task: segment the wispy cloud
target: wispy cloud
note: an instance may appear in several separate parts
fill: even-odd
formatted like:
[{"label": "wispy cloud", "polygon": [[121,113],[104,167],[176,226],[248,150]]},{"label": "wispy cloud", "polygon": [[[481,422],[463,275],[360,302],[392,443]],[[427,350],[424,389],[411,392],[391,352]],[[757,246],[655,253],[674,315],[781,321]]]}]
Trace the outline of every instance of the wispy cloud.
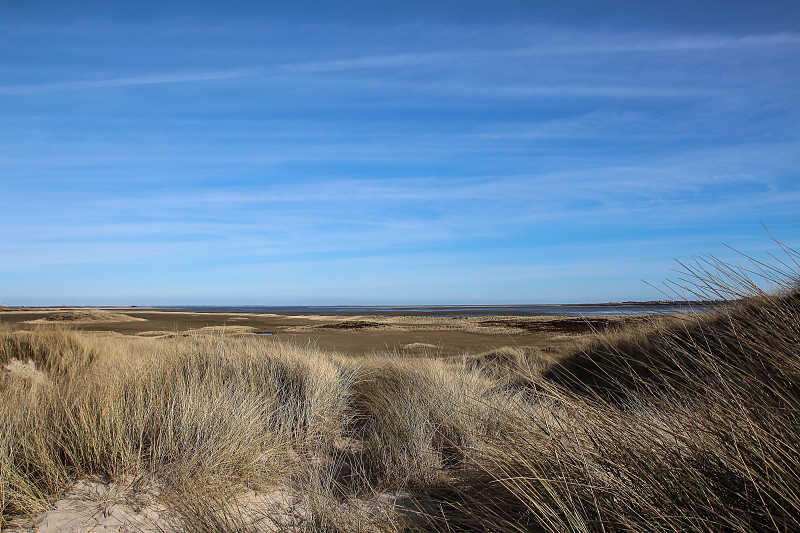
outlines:
[{"label": "wispy cloud", "polygon": [[[783,182],[774,168],[755,158],[768,152],[762,145],[682,154],[660,159],[649,166],[615,166],[571,171],[456,178],[352,179],[322,179],[303,183],[267,182],[242,187],[213,185],[186,191],[172,189],[132,191],[123,196],[94,194],[82,200],[78,195],[62,206],[63,195],[48,204],[40,197],[6,211],[7,220],[28,221],[17,230],[3,237],[7,250],[35,244],[75,243],[80,246],[127,242],[130,250],[155,244],[163,252],[165,242],[201,250],[208,246],[229,259],[267,252],[274,258],[309,254],[386,253],[403,249],[473,245],[479,241],[518,235],[535,244],[534,234],[578,230],[582,228],[607,228],[634,223],[638,232],[665,227],[687,227],[712,222],[729,224],[748,219],[754,225],[765,216],[789,215],[800,200],[800,190]],[[792,167],[791,146],[772,147],[772,158],[785,159],[785,166]]]},{"label": "wispy cloud", "polygon": [[252,69],[233,69],[193,72],[175,72],[103,79],[82,80],[20,85],[8,85],[0,86],[0,94],[18,95],[47,93],[57,91],[124,87],[146,85],[153,85],[194,82],[222,80],[252,76],[256,71]]},{"label": "wispy cloud", "polygon": [[[536,26],[522,31],[518,27],[515,31],[499,28],[488,33],[496,33],[501,43],[506,33],[516,33],[526,37],[519,40],[530,40],[529,35],[537,35],[537,44],[531,46],[510,42],[493,50],[477,47],[448,48],[446,44],[439,46],[443,49],[410,53],[394,53],[359,55],[325,60],[248,64],[236,68],[192,71],[182,70],[129,76],[48,82],[14,85],[8,84],[0,86],[0,94],[15,95],[29,95],[70,90],[95,89],[221,80],[259,76],[268,79],[273,76],[285,76],[291,74],[404,69],[444,66],[449,69],[505,63],[551,56],[595,56],[602,55],[691,51],[750,50],[757,53],[759,49],[772,47],[793,48],[800,47],[800,34],[788,32],[734,36],[716,34],[687,36],[655,36],[644,34],[573,33],[562,28]],[[530,96],[556,94],[568,96],[649,97],[674,97],[680,89],[687,95],[687,88],[598,85],[540,83],[536,84],[515,85],[501,84],[483,89],[474,86],[469,90],[474,94],[487,90],[496,96]],[[440,90],[445,86],[439,83],[423,83],[416,86],[421,90]],[[696,94],[705,93],[699,89]]]},{"label": "wispy cloud", "polygon": [[[547,45],[518,49],[509,53],[517,56],[536,55],[582,55],[621,54],[644,52],[699,51],[717,51],[721,49],[756,49],[770,47],[800,46],[800,34],[787,32],[757,34],[737,36],[718,34],[696,35],[661,35],[626,33],[620,34],[596,33],[587,35],[560,31],[554,32],[557,36],[558,42]],[[565,41],[571,41],[571,44],[561,44]]]},{"label": "wispy cloud", "polygon": [[[558,28],[539,26],[516,32],[527,36],[535,35],[541,44],[533,46],[510,46],[495,50],[481,48],[445,50],[413,53],[392,53],[352,57],[323,61],[300,62],[280,65],[282,70],[304,72],[326,72],[367,69],[378,69],[460,63],[468,63],[548,56],[595,56],[605,54],[624,54],[644,52],[699,51],[716,51],[720,49],[757,49],[767,47],[800,47],[800,34],[787,32],[741,36],[712,35],[688,36],[658,36],[639,34],[622,34],[596,33],[587,35]],[[495,33],[502,37],[508,30],[498,29]]]}]

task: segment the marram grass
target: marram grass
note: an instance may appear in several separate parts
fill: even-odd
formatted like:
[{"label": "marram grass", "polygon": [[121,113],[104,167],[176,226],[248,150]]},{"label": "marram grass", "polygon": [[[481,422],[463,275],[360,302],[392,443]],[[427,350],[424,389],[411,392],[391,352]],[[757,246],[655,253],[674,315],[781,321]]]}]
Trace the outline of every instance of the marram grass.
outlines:
[{"label": "marram grass", "polygon": [[[160,486],[159,500],[174,516],[170,528],[195,531],[689,531],[800,531],[800,294],[792,270],[773,273],[771,291],[762,291],[741,271],[713,262],[693,270],[691,291],[728,300],[711,313],[656,319],[649,325],[602,335],[564,355],[508,348],[451,361],[386,353],[367,358],[350,358],[262,338],[196,334],[187,338],[149,339],[96,335],[61,329],[0,330],[0,503],[3,527],[44,513],[73,481],[87,477],[151,479]],[[391,494],[405,494],[405,505],[379,506]]]}]

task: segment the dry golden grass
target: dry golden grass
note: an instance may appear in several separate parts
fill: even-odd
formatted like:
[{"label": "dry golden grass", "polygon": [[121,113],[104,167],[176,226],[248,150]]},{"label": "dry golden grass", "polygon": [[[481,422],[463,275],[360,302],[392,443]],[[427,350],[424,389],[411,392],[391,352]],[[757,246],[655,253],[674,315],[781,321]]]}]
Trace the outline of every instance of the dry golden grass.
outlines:
[{"label": "dry golden grass", "polygon": [[741,271],[713,262],[713,271],[704,268],[695,280],[709,294],[730,297],[729,305],[715,313],[661,321],[650,328],[600,337],[530,382],[535,401],[520,396],[515,408],[499,407],[493,416],[504,429],[501,434],[489,434],[472,458],[471,470],[442,490],[437,499],[447,509],[435,526],[452,531],[800,531],[800,311],[797,275],[765,273],[775,290],[765,294]]},{"label": "dry golden grass", "polygon": [[164,477],[171,480],[220,479],[240,485],[270,485],[283,478],[290,451],[329,446],[338,436],[352,372],[307,348],[242,339],[200,335],[171,341],[90,336],[64,330],[6,331],[1,333],[2,392],[0,454],[3,475],[1,497],[4,518],[19,513],[31,515],[41,512],[72,479],[89,476],[107,476],[114,479],[131,474]]},{"label": "dry golden grass", "polygon": [[569,348],[504,347],[456,358],[443,358],[423,345],[356,358],[227,330],[211,330],[167,338],[104,336],[61,329],[0,330],[0,504],[3,526],[39,517],[81,478],[113,486],[140,480],[160,509],[154,530],[227,531],[800,531],[800,297],[795,274],[773,275],[774,291],[764,293],[739,273],[717,264],[718,271],[698,271],[698,284],[713,295],[726,294],[730,305],[710,314],[656,319],[619,331],[607,331]]}]

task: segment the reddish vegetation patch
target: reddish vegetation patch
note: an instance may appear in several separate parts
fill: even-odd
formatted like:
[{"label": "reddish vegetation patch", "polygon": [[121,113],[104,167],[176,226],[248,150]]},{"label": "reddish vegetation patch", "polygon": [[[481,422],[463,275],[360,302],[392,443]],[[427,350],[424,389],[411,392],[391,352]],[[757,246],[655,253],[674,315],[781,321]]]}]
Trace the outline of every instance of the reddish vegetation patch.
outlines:
[{"label": "reddish vegetation patch", "polygon": [[562,318],[564,319],[542,320],[530,320],[530,321],[515,319],[504,320],[498,319],[480,321],[482,325],[517,328],[532,332],[582,333],[589,333],[597,331],[602,331],[611,327],[617,327],[627,323],[627,320],[599,318]]},{"label": "reddish vegetation patch", "polygon": [[38,320],[40,322],[106,322],[129,321],[139,321],[143,319],[136,318],[120,313],[113,313],[101,311],[63,311],[50,314],[47,316]]},{"label": "reddish vegetation patch", "polygon": [[94,313],[78,312],[57,312],[59,313],[54,313],[42,319],[42,320],[64,322],[84,320],[97,320],[98,315]]},{"label": "reddish vegetation patch", "polygon": [[381,327],[384,324],[373,322],[358,320],[350,320],[336,323],[319,325],[316,329],[364,329]]}]

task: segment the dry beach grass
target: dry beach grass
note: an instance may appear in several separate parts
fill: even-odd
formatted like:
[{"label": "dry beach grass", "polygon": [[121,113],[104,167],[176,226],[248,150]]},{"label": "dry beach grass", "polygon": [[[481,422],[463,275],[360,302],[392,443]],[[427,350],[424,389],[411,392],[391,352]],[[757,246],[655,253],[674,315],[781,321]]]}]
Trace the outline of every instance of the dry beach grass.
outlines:
[{"label": "dry beach grass", "polygon": [[800,299],[793,271],[767,273],[774,285],[770,293],[759,290],[742,271],[712,263],[696,273],[694,290],[726,298],[730,304],[707,314],[656,318],[548,344],[509,345],[443,358],[433,343],[409,342],[382,352],[335,353],[310,344],[215,329],[161,337],[107,335],[43,326],[5,326],[0,333],[0,503],[4,528],[87,529],[92,523],[119,530],[209,531],[800,531]]}]

